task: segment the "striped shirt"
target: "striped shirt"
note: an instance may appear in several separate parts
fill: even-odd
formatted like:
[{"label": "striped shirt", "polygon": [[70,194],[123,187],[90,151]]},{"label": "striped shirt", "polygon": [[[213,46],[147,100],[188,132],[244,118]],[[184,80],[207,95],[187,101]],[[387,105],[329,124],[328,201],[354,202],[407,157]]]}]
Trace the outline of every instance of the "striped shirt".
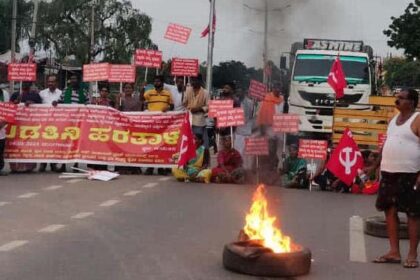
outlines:
[{"label": "striped shirt", "polygon": [[159,92],[158,92],[154,89],[150,90],[149,90],[144,94],[144,98],[147,103],[147,110],[150,111],[160,111],[160,112],[169,110],[171,104],[173,104],[172,96],[170,92],[164,89],[163,89]]}]

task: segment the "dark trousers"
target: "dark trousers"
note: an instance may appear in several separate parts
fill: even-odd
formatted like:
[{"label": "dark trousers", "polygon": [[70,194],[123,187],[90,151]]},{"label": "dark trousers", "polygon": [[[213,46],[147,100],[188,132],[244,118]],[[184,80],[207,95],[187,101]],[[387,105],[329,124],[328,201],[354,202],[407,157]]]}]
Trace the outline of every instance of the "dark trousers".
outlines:
[{"label": "dark trousers", "polygon": [[5,163],[4,162],[4,153],[6,141],[6,139],[0,139],[0,172],[4,167]]}]

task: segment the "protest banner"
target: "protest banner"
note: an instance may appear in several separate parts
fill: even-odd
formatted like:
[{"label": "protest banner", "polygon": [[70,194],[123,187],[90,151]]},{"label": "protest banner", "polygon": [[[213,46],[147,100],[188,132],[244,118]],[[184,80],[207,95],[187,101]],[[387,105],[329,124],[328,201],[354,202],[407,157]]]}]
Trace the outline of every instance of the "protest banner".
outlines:
[{"label": "protest banner", "polygon": [[[28,108],[20,104],[17,110],[15,123],[7,126],[7,143],[5,151],[5,159],[10,162],[42,162],[63,163],[78,162],[94,164],[106,164],[122,166],[167,167],[175,166],[178,156],[181,143],[181,135],[188,133],[184,130],[192,128],[183,125],[187,113],[183,112],[154,113],[138,112],[121,112],[109,107],[100,107],[92,105],[61,105],[54,107],[43,105],[32,105]],[[5,109],[0,107],[1,115]]]},{"label": "protest banner", "polygon": [[245,139],[245,154],[248,155],[257,155],[255,156],[264,155],[269,155],[268,137],[249,137]]},{"label": "protest banner", "polygon": [[178,24],[172,23],[170,23],[167,28],[164,38],[173,41],[183,44],[187,44],[188,41],[190,37],[192,30],[191,28],[183,26]]},{"label": "protest banner", "polygon": [[182,76],[193,77],[197,77],[199,72],[199,63],[198,59],[173,58],[172,60],[171,67],[171,75],[174,76]]},{"label": "protest banner", "polygon": [[96,63],[94,64],[87,64],[83,65],[83,80],[84,82],[88,82],[107,81],[109,78],[109,63]]},{"label": "protest banner", "polygon": [[214,118],[217,116],[217,112],[219,111],[233,109],[233,100],[210,100],[209,103],[209,109],[208,116],[212,118]]},{"label": "protest banner", "polygon": [[295,133],[299,132],[299,115],[295,114],[277,114],[273,116],[273,131],[277,133]]},{"label": "protest banner", "polygon": [[310,159],[319,159],[324,160],[327,158],[327,154],[328,142],[324,140],[318,140],[300,139],[299,142],[299,147],[298,156],[299,158]]},{"label": "protest banner", "polygon": [[17,105],[13,103],[5,102],[0,102],[0,121],[5,121],[8,123],[14,123],[17,109]]},{"label": "protest banner", "polygon": [[8,81],[36,81],[37,68],[36,64],[32,63],[11,63],[9,64],[8,65]]},{"label": "protest banner", "polygon": [[217,126],[218,128],[240,126],[245,124],[245,120],[243,108],[235,108],[231,109],[219,111],[218,111],[216,116],[217,120]]},{"label": "protest banner", "polygon": [[135,81],[135,66],[130,64],[110,64],[109,67],[109,77],[108,81],[114,83],[134,83]]},{"label": "protest banner", "polygon": [[255,98],[255,99],[260,101],[264,99],[264,98],[267,93],[267,88],[265,84],[264,86],[264,83],[259,82],[255,80],[251,80],[249,90],[249,96]]},{"label": "protest banner", "polygon": [[135,65],[138,66],[149,68],[155,68],[160,69],[162,64],[162,52],[160,51],[155,50],[137,49],[135,53],[135,59],[134,57]]}]

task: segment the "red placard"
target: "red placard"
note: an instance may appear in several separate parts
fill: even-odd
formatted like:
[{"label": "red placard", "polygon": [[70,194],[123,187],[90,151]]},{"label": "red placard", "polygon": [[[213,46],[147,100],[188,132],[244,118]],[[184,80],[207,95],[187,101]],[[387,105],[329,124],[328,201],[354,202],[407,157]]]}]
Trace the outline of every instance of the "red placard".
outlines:
[{"label": "red placard", "polygon": [[172,58],[171,68],[171,75],[174,76],[180,76],[197,77],[199,72],[199,61],[200,60],[196,59]]},{"label": "red placard", "polygon": [[212,118],[216,117],[218,111],[225,110],[233,109],[233,100],[210,100],[209,103],[209,109],[208,116]]},{"label": "red placard", "polygon": [[0,121],[5,121],[8,123],[14,123],[17,110],[17,105],[13,103],[5,102],[0,102]]},{"label": "red placard", "polygon": [[382,149],[386,140],[387,136],[387,134],[383,133],[379,133],[378,136],[378,149]]},{"label": "red placard", "polygon": [[138,66],[149,68],[155,68],[160,69],[162,64],[162,52],[160,51],[155,50],[137,49],[135,55],[135,65]]},{"label": "red placard", "polygon": [[106,81],[109,79],[109,63],[98,63],[94,64],[87,64],[83,65],[83,81],[85,82]]},{"label": "red placard", "polygon": [[164,38],[170,40],[180,43],[185,44],[188,42],[192,29],[178,24],[170,23],[166,31]]},{"label": "red placard", "polygon": [[298,156],[299,158],[310,159],[320,159],[324,160],[327,158],[327,154],[328,142],[324,140],[316,140],[300,139],[299,142],[299,147]]},{"label": "red placard", "polygon": [[110,64],[109,69],[109,82],[135,83],[135,66],[130,64]]},{"label": "red placard", "polygon": [[[150,114],[142,112],[121,112],[109,107],[89,105],[60,105],[56,107],[41,105],[32,105],[26,108],[23,104],[18,106],[14,124],[7,125],[7,141],[5,153],[5,158],[11,162],[81,162],[95,164],[106,164],[122,166],[169,167],[176,165],[182,141],[182,135],[188,134],[189,126],[184,126],[186,112],[177,112]],[[4,110],[0,106],[0,114]]]},{"label": "red placard", "polygon": [[245,139],[245,154],[248,155],[269,155],[269,151],[268,138],[266,137],[250,137]]},{"label": "red placard", "polygon": [[253,97],[258,100],[263,100],[265,96],[267,93],[267,86],[262,83],[255,80],[251,80],[249,90],[249,96]]},{"label": "red placard", "polygon": [[32,63],[12,63],[8,65],[8,81],[36,81],[36,72],[37,68],[36,64]]},{"label": "red placard", "polygon": [[295,114],[278,114],[273,116],[273,131],[276,132],[295,133],[299,132],[299,115]]},{"label": "red placard", "polygon": [[234,108],[228,110],[218,111],[216,116],[217,120],[217,126],[218,128],[227,127],[240,126],[245,124],[245,120],[243,108]]}]

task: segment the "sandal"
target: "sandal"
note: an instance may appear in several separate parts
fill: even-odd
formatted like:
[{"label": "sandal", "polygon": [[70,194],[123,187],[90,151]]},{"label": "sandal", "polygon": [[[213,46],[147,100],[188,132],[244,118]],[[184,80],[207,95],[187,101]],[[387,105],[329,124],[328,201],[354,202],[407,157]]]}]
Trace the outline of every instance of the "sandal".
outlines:
[{"label": "sandal", "polygon": [[373,263],[386,263],[399,264],[401,263],[401,259],[399,259],[383,256],[381,256],[373,260]]},{"label": "sandal", "polygon": [[410,260],[408,259],[404,261],[403,267],[406,268],[415,268],[419,267],[419,262],[416,260]]}]

